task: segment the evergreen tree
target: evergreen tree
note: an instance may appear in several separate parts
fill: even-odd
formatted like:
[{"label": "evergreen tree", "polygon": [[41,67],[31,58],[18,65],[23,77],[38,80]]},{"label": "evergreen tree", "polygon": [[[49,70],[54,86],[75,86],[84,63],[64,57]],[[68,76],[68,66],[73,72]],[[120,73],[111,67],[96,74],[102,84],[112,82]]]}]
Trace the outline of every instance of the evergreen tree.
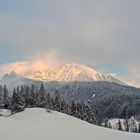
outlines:
[{"label": "evergreen tree", "polygon": [[122,128],[122,124],[120,120],[118,122],[118,130],[122,131],[123,129]]},{"label": "evergreen tree", "polygon": [[26,104],[26,108],[30,108],[31,106],[31,102],[32,100],[30,92],[30,87],[29,86],[25,86],[25,92],[24,96]]},{"label": "evergreen tree", "polygon": [[93,112],[91,110],[88,105],[84,105],[85,107],[84,111],[85,109],[84,114],[85,119],[84,120],[90,123],[97,124],[97,122]]},{"label": "evergreen tree", "polygon": [[[13,90],[13,94],[11,98],[8,97],[8,91],[6,85],[3,86],[5,87],[0,86],[0,108],[8,108],[14,113],[22,111],[26,108],[24,107],[40,107],[54,110],[68,114],[73,116],[91,123],[95,123],[96,121],[96,120],[93,113],[89,107],[83,102],[76,103],[74,100],[70,103],[65,102],[65,100],[60,97],[60,95],[56,89],[56,96],[54,97],[50,96],[49,92],[46,96],[46,91],[43,84],[41,84],[40,88],[35,88],[34,84],[30,87],[25,85],[25,86],[18,87]],[[10,105],[7,104],[11,103],[10,104]]]},{"label": "evergreen tree", "polygon": [[112,126],[110,122],[108,124],[108,128],[112,129]]},{"label": "evergreen tree", "polygon": [[49,92],[46,96],[46,109],[54,109],[52,107],[52,103],[51,98]]},{"label": "evergreen tree", "polygon": [[6,85],[4,85],[3,90],[4,99],[6,99],[8,96],[8,91]]},{"label": "evergreen tree", "polygon": [[0,85],[0,95],[4,94],[3,93],[2,91],[3,89],[2,85]]},{"label": "evergreen tree", "polygon": [[11,100],[10,110],[13,112],[15,112],[15,100],[17,95],[15,94],[17,94],[15,89],[14,87],[13,94]]},{"label": "evergreen tree", "polygon": [[7,85],[4,85],[3,90],[4,104],[4,108],[8,108],[10,105],[10,99],[8,95],[8,90],[6,86]]},{"label": "evergreen tree", "polygon": [[41,107],[45,108],[46,106],[46,91],[43,84],[41,84],[38,96],[39,97],[38,101],[39,99],[39,103],[38,106]]},{"label": "evergreen tree", "polygon": [[76,104],[74,100],[73,100],[70,107],[70,115],[74,116],[75,118],[76,116]]},{"label": "evergreen tree", "polygon": [[133,119],[131,119],[129,123],[131,133],[132,132],[137,132],[137,125],[135,120]]},{"label": "evergreen tree", "polygon": [[108,128],[108,119],[105,119],[104,122],[104,127]]},{"label": "evergreen tree", "polygon": [[128,119],[125,119],[123,123],[125,128],[125,131],[129,132],[129,123]]},{"label": "evergreen tree", "polygon": [[78,102],[80,103],[75,103],[76,105],[75,109],[76,107],[75,112],[75,117],[79,118],[83,120],[84,120],[85,117],[84,112],[84,105],[82,101],[82,103]]},{"label": "evergreen tree", "polygon": [[16,90],[16,93],[19,94],[20,94],[20,90],[19,85]]},{"label": "evergreen tree", "polygon": [[35,98],[34,97],[35,100],[35,107],[40,107],[40,89],[39,88],[35,88],[35,96],[34,94]]},{"label": "evergreen tree", "polygon": [[24,94],[24,87],[25,86],[21,85],[20,90],[20,94]]},{"label": "evergreen tree", "polygon": [[140,122],[138,125],[138,131],[136,132],[140,133]]},{"label": "evergreen tree", "polygon": [[35,86],[33,84],[31,87],[31,92],[30,90],[31,93],[30,94],[31,98],[30,103],[31,107],[35,107],[36,102],[35,93]]},{"label": "evergreen tree", "polygon": [[54,109],[57,111],[61,111],[61,106],[60,105],[61,99],[60,101],[60,96],[57,94],[54,99],[53,105],[54,103]]},{"label": "evergreen tree", "polygon": [[88,106],[84,104],[86,103],[82,102],[81,101],[82,113],[81,111],[82,115],[82,119],[86,121],[89,121],[90,114],[90,110]]},{"label": "evergreen tree", "polygon": [[24,110],[26,105],[24,97],[22,94],[18,94],[16,90],[14,88],[12,99],[11,107],[10,107],[12,112],[14,113],[19,112]]},{"label": "evergreen tree", "polygon": [[62,113],[66,113],[67,111],[67,106],[65,101],[63,99],[60,103],[60,109]]},{"label": "evergreen tree", "polygon": [[1,109],[4,108],[4,104],[5,106],[4,102],[4,98],[2,90],[2,86],[0,84],[0,107]]}]

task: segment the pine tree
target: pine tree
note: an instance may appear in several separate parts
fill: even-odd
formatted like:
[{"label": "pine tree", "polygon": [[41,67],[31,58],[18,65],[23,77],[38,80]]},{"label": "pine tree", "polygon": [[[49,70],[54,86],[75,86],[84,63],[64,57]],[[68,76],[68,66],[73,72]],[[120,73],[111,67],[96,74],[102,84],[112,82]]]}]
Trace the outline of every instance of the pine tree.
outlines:
[{"label": "pine tree", "polygon": [[30,103],[31,107],[35,107],[36,102],[35,93],[35,86],[33,84],[31,87],[31,92],[30,90],[31,94],[30,92],[31,99]]},{"label": "pine tree", "polygon": [[138,131],[136,132],[140,133],[140,122],[138,125]]},{"label": "pine tree", "polygon": [[34,98],[35,94],[35,86],[33,84],[31,87],[31,97]]},{"label": "pine tree", "polygon": [[104,127],[108,128],[109,127],[108,124],[108,119],[105,119],[104,122]]},{"label": "pine tree", "polygon": [[0,95],[4,94],[2,92],[3,88],[1,84],[0,87]]},{"label": "pine tree", "polygon": [[18,94],[16,90],[14,88],[12,99],[11,108],[10,106],[11,111],[15,113],[18,112],[23,111],[24,110],[26,105],[24,97],[22,94]]},{"label": "pine tree", "polygon": [[16,96],[16,91],[14,87],[13,94],[11,100],[10,110],[13,112],[15,112],[15,101],[17,94]]},{"label": "pine tree", "polygon": [[129,123],[128,119],[125,119],[123,123],[124,123],[125,131],[129,132]]},{"label": "pine tree", "polygon": [[54,105],[54,109],[57,111],[61,111],[60,101],[61,103],[60,96],[58,95],[56,95],[54,99],[54,103],[53,101]]},{"label": "pine tree", "polygon": [[51,109],[51,98],[49,92],[46,96],[46,107],[47,109]]},{"label": "pine tree", "polygon": [[83,120],[84,120],[85,116],[84,115],[84,110],[85,112],[84,108],[84,104],[82,103],[75,103],[76,105],[75,109],[76,107],[75,112],[75,117],[79,118]]},{"label": "pine tree", "polygon": [[30,108],[31,106],[31,100],[30,87],[29,86],[25,86],[25,95],[24,96],[26,104],[26,108]]},{"label": "pine tree", "polygon": [[20,90],[20,94],[24,94],[24,87],[25,86],[21,85]]},{"label": "pine tree", "polygon": [[7,98],[8,96],[8,91],[6,85],[4,85],[3,90],[4,98]]},{"label": "pine tree", "polygon": [[45,108],[46,106],[46,91],[43,84],[41,84],[38,96],[39,98],[39,102],[38,106],[41,107]]},{"label": "pine tree", "polygon": [[108,128],[112,129],[112,126],[110,122],[108,124]]},{"label": "pine tree", "polygon": [[0,84],[0,107],[1,109],[4,108],[4,98],[2,90],[2,86]]},{"label": "pine tree", "polygon": [[10,105],[10,99],[8,95],[8,90],[6,86],[7,85],[4,85],[3,90],[4,102],[4,108],[8,108]]},{"label": "pine tree", "polygon": [[73,100],[70,107],[70,115],[77,117],[76,116],[76,105],[74,100]]},{"label": "pine tree", "polygon": [[135,120],[133,119],[131,119],[129,123],[130,127],[130,131],[133,132],[137,132],[137,125]]},{"label": "pine tree", "polygon": [[122,124],[120,120],[118,122],[118,130],[122,131],[123,129],[122,128]]},{"label": "pine tree", "polygon": [[94,114],[89,107],[89,106],[84,104],[84,108],[85,106],[84,111],[84,115],[85,119],[84,120],[88,122],[93,124],[97,124],[97,121]]},{"label": "pine tree", "polygon": [[16,93],[19,94],[20,94],[20,90],[19,85],[16,90]]},{"label": "pine tree", "polygon": [[88,106],[86,105],[84,104],[86,103],[81,102],[82,112],[82,116],[83,118],[82,119],[89,122],[89,120],[91,113],[90,115],[90,110]]},{"label": "pine tree", "polygon": [[60,103],[60,109],[62,113],[66,113],[67,111],[67,106],[65,101],[63,99]]}]

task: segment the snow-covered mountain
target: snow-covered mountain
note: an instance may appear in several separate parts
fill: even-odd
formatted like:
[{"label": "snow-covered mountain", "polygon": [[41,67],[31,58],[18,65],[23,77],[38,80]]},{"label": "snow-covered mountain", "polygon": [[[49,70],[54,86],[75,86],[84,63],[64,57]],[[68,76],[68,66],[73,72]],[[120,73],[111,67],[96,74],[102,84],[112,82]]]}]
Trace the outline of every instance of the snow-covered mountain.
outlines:
[{"label": "snow-covered mountain", "polygon": [[[95,70],[84,65],[70,64],[66,64],[61,67],[57,68],[50,69],[43,71],[34,71],[22,74],[18,74],[13,71],[9,74],[5,74],[0,81],[0,85],[2,85],[6,84],[12,95],[13,88],[23,85],[27,85],[31,86],[33,84],[36,86],[41,86],[39,85],[43,82],[47,89],[53,88],[53,89],[58,87],[58,88],[62,89],[60,88],[65,84],[71,85],[72,82],[75,86],[75,81],[80,82],[85,82],[84,84],[88,85],[87,81],[88,82],[95,82],[97,81],[102,82],[106,81],[109,82],[107,87],[110,87],[110,84],[113,83],[117,83],[119,87],[126,84],[122,82],[121,81],[110,76],[105,75],[100,73],[100,72],[95,71]],[[91,83],[94,88],[94,86],[93,85],[97,83]],[[82,85],[82,83],[78,83],[81,85]],[[101,84],[102,86],[102,83]]]},{"label": "snow-covered mountain", "polygon": [[108,129],[93,125],[78,119],[59,112],[51,111],[51,113],[45,111],[45,109],[35,108],[31,108],[33,109],[27,109],[23,112],[17,113],[9,117],[0,117],[0,125],[3,127],[0,127],[0,136],[1,140],[40,140],[38,139],[45,140],[95,140],[139,140],[140,136],[140,134],[136,134],[123,132],[115,130]]},{"label": "snow-covered mountain", "polygon": [[62,81],[66,82],[75,81],[107,81],[116,83],[124,85],[124,83],[119,80],[112,77],[113,76],[108,76],[100,73],[93,69],[88,67],[89,66],[74,64],[66,64],[58,68],[52,69],[45,71],[37,71],[24,74],[24,77],[35,80],[46,81]]}]

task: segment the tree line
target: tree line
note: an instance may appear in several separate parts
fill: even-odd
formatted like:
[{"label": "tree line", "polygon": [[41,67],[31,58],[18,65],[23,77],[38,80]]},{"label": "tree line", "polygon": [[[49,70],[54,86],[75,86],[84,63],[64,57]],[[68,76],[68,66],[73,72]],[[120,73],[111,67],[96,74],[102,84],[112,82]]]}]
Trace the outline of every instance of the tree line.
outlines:
[{"label": "tree line", "polygon": [[71,102],[67,102],[62,98],[61,98],[60,94],[56,94],[55,96],[52,96],[48,93],[46,93],[46,89],[45,89],[43,84],[41,84],[39,88],[34,86],[35,85],[29,86],[26,85],[18,87],[13,90],[13,93],[11,97],[10,98],[8,90],[6,86],[7,85],[1,86],[0,87],[0,109],[4,109],[3,108],[11,110],[12,113],[16,113],[22,111],[24,111],[25,108],[32,108],[36,107],[45,108],[49,111],[50,110],[58,111],[76,117],[80,119],[88,122],[93,124],[97,124],[97,122],[93,112],[91,110],[89,106],[83,102],[75,102],[74,100]]},{"label": "tree line", "polygon": [[[136,132],[140,132],[140,125],[136,125],[136,124],[135,120],[131,121],[130,120],[130,119],[133,115],[136,119],[140,121],[140,95],[128,94],[117,95],[113,95],[102,97],[99,98],[94,100],[94,102],[88,104],[88,103],[73,100],[71,101],[67,101],[61,96],[60,91],[58,93],[57,89],[53,95],[53,96],[45,89],[43,84],[42,84],[38,87],[37,87],[33,85],[31,86],[23,85],[14,89],[11,97],[10,94],[6,86],[7,85],[1,86],[0,87],[0,109],[10,109],[12,113],[16,113],[22,111],[26,108],[32,108],[37,107],[44,108],[48,111],[52,110],[57,111],[73,116],[90,123],[100,125],[105,127],[112,128],[112,124],[109,121],[109,119],[116,118],[120,118],[124,119],[123,125],[122,122],[118,121],[117,128],[115,129],[126,131]],[[125,129],[121,127],[124,125]]]},{"label": "tree line", "polygon": [[123,94],[121,95],[113,95],[102,97],[97,99],[92,102],[92,107],[93,111],[98,119],[98,120],[102,121],[102,119],[107,118],[119,118],[128,119],[133,116],[138,116],[140,113],[140,95],[138,94]]},{"label": "tree line", "polygon": [[[112,125],[109,120],[111,119],[118,118],[125,120],[122,122],[119,120],[117,124],[115,129],[117,129],[123,131],[135,132],[140,133],[140,96],[139,94],[123,94],[121,95],[113,95],[102,97],[97,99],[92,102],[91,107],[92,105],[92,109],[95,115],[99,125],[109,128],[112,128]],[[136,121],[139,122],[139,123],[136,123]]]},{"label": "tree line", "polygon": [[118,118],[118,122],[113,124],[110,124],[112,123],[108,120],[110,119],[104,119],[103,124],[102,122],[102,126],[107,127],[105,128],[118,129],[116,130],[131,132],[136,133],[140,133],[140,122],[138,123],[135,118],[129,118],[131,119],[127,119],[119,120]]}]

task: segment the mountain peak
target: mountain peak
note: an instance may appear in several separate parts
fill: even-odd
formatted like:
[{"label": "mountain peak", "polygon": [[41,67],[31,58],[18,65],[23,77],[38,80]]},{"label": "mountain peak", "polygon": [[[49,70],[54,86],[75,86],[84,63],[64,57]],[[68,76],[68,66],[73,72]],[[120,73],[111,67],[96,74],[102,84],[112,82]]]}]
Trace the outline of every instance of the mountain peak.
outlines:
[{"label": "mountain peak", "polygon": [[8,75],[14,76],[18,76],[17,75],[15,71],[10,71],[12,72]]},{"label": "mountain peak", "polygon": [[9,79],[13,78],[18,77],[18,76],[15,71],[11,71],[9,74],[5,74],[2,79]]},{"label": "mountain peak", "polygon": [[73,63],[71,64],[65,64],[58,68],[55,68],[44,71],[38,71],[29,73],[24,75],[24,77],[35,80],[46,81],[62,81],[66,82],[75,81],[105,81],[114,82],[119,84],[123,84],[124,86],[124,83],[110,76],[105,75],[85,65],[82,65]]}]

